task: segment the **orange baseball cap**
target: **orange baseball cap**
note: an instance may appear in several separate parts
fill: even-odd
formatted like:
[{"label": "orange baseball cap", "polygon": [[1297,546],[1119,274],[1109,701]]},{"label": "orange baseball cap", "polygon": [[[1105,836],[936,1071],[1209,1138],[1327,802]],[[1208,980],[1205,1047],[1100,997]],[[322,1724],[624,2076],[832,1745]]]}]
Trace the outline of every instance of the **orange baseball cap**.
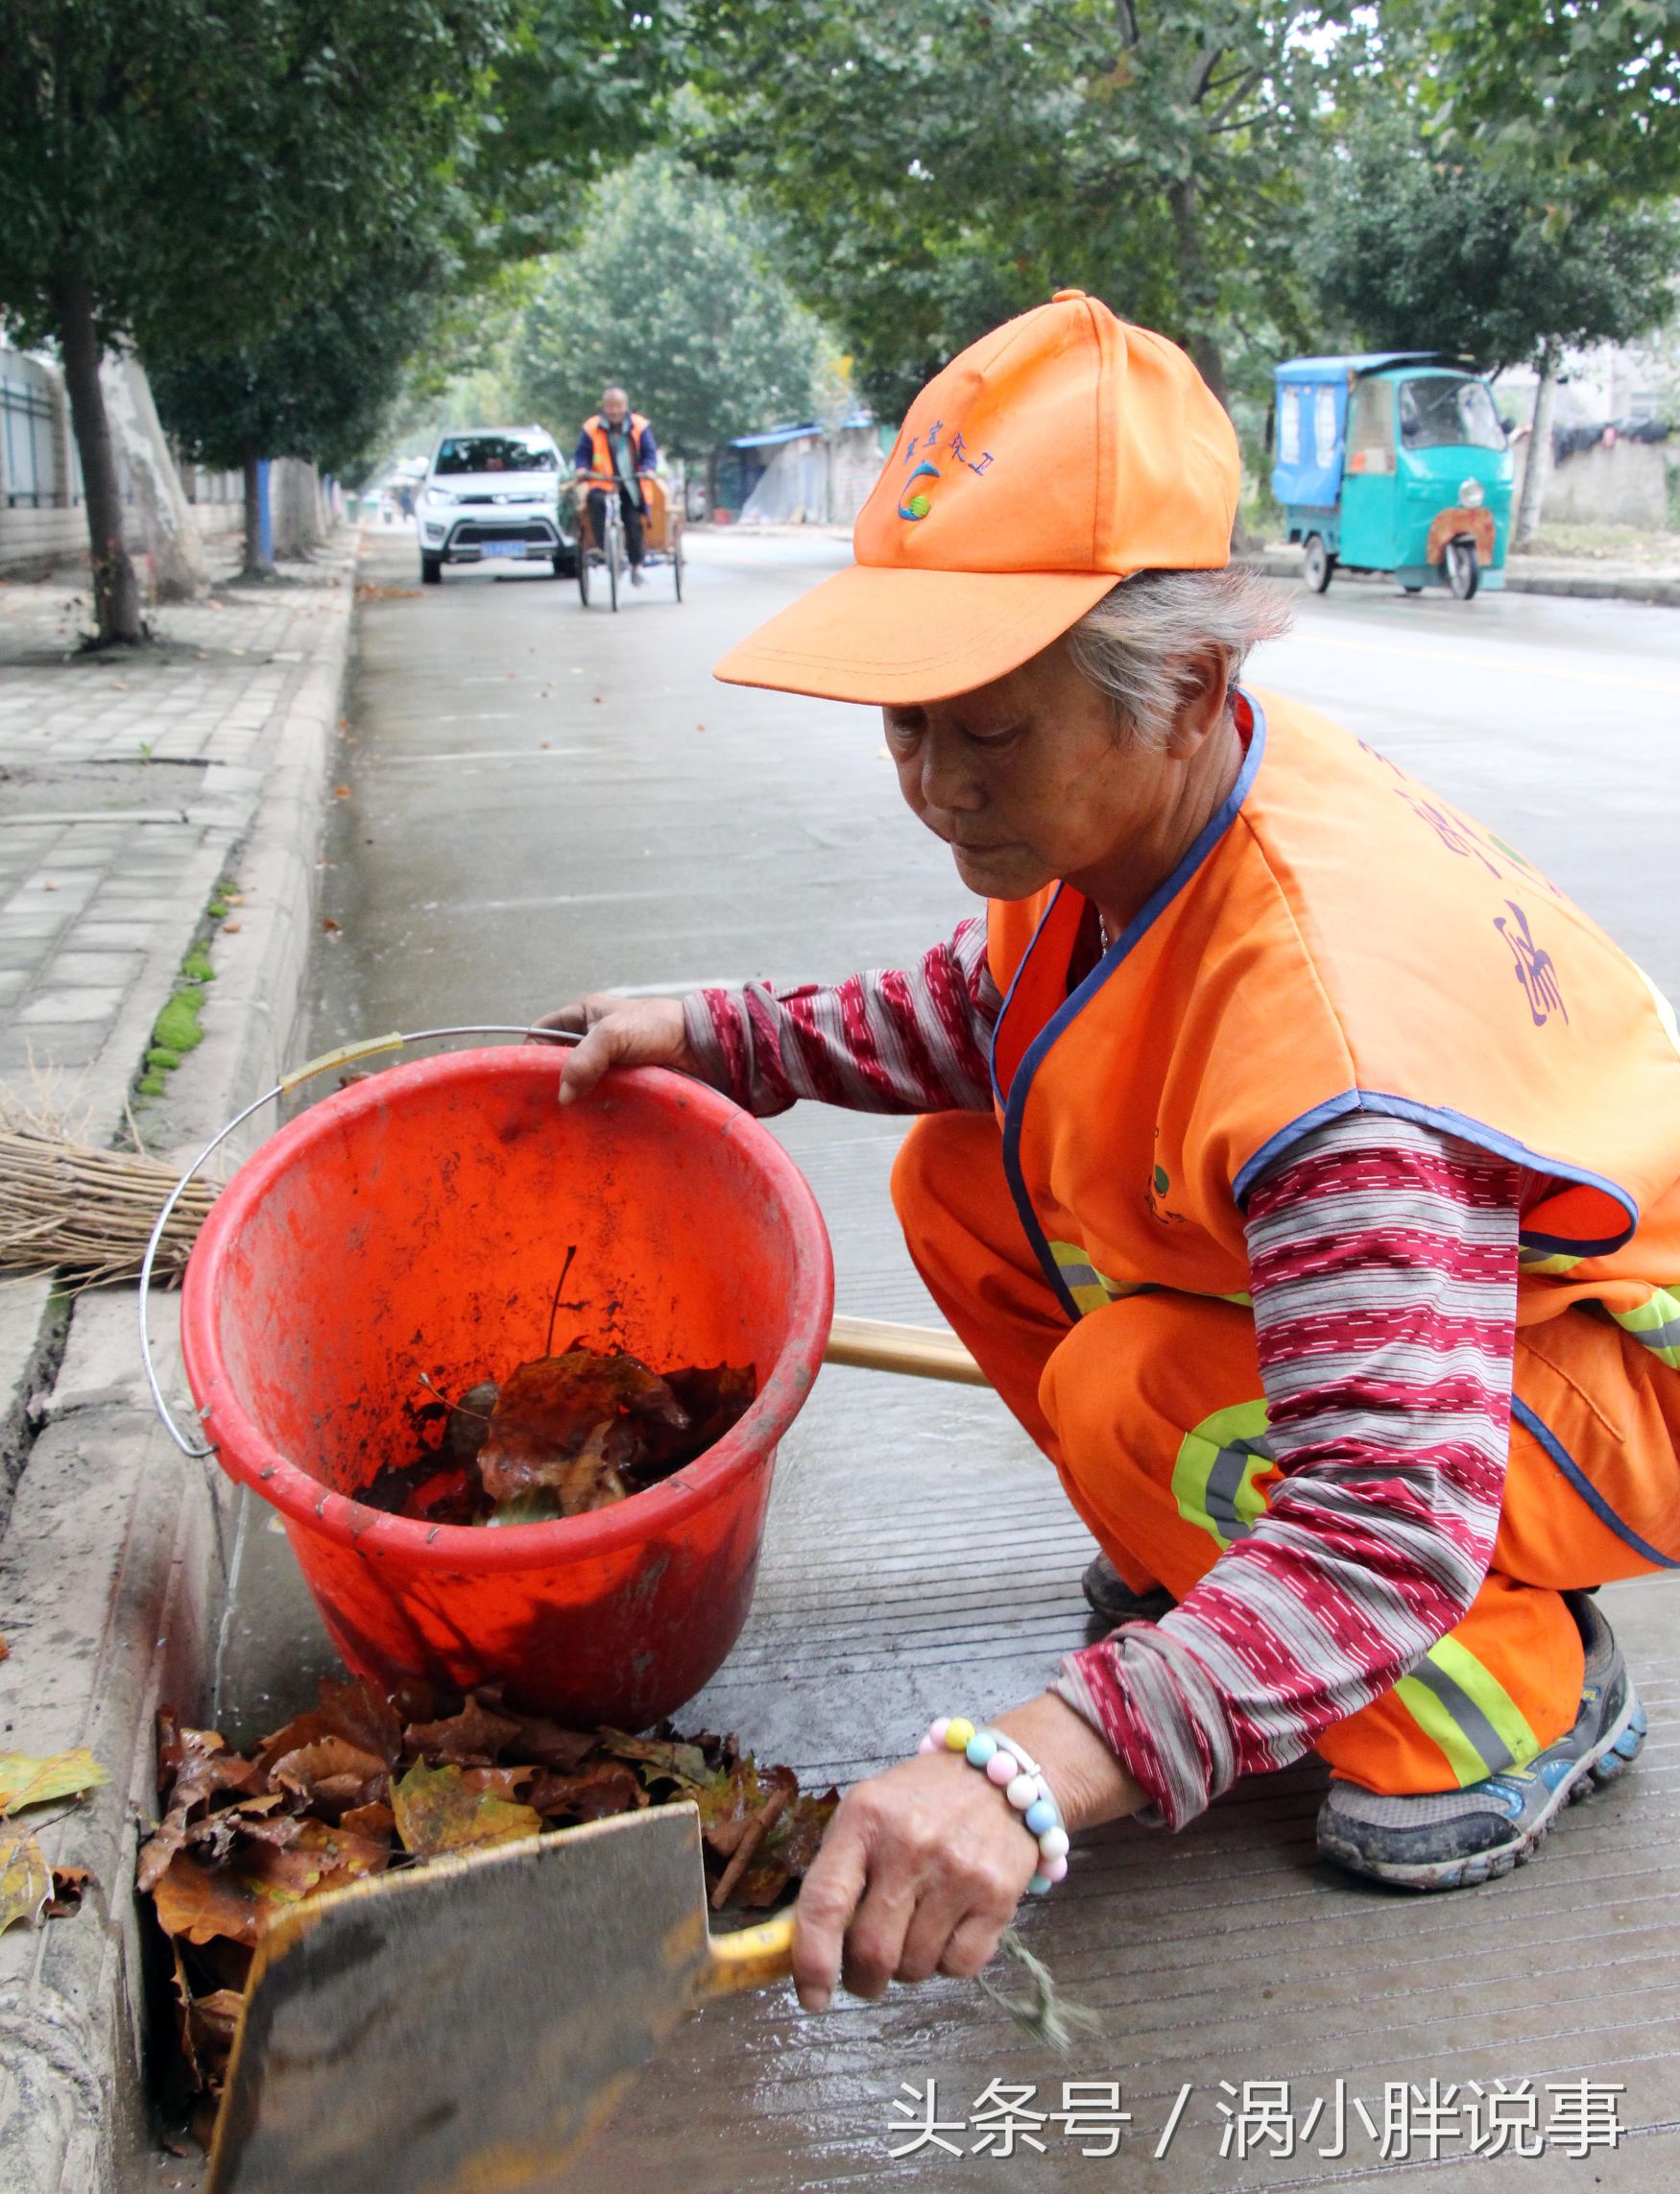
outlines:
[{"label": "orange baseball cap", "polygon": [[1239,485],[1239,452],[1231,421],[1184,351],[1162,336],[1120,321],[1103,302],[1071,289],[985,336],[956,357],[919,395],[854,528],[854,564],[821,584],[728,653],[714,667],[719,680],[851,701],[908,706],[948,697],[1003,676],[1049,645],[1125,577],[1145,568],[1212,568],[1226,566]]}]

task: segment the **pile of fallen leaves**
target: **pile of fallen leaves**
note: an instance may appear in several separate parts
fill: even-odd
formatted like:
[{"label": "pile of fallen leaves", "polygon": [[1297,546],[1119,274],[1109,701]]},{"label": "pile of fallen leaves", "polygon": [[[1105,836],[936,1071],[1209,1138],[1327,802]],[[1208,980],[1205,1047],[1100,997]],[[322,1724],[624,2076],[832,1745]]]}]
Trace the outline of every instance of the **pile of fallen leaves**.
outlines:
[{"label": "pile of fallen leaves", "polygon": [[231,1751],[218,1732],[181,1727],[171,1714],[160,1716],[159,1785],[164,1815],[139,1855],[138,1881],[173,1948],[182,2047],[191,2086],[213,2097],[220,2089],[253,1949],[266,1923],[301,1900],[376,1873],[662,1803],[691,1799],[699,1809],[711,1904],[756,1911],[778,1904],[810,1866],[839,1795],[803,1796],[792,1769],[760,1766],[729,1736],[681,1736],[667,1725],[642,1738],[608,1728],[582,1734],[504,1705],[497,1691],[482,1688],[446,1713],[421,1684],[388,1695],[364,1680],[321,1684],[320,1706],[294,1719],[247,1756]]},{"label": "pile of fallen leaves", "polygon": [[681,1368],[660,1375],[628,1352],[574,1347],[519,1364],[503,1383],[481,1381],[454,1402],[442,1395],[417,1413],[424,1447],[417,1460],[388,1466],[355,1496],[365,1505],[429,1524],[506,1525],[556,1520],[612,1506],[669,1477],[720,1440],[750,1406],[756,1388],[753,1369],[728,1366]]}]

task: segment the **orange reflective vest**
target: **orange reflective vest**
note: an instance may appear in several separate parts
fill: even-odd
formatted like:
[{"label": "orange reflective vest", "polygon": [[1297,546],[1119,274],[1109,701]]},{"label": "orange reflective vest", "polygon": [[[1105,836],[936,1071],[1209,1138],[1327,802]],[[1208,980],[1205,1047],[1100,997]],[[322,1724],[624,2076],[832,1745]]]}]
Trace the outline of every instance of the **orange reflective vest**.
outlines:
[{"label": "orange reflective vest", "polygon": [[1006,998],[994,1041],[994,1078],[1011,1191],[1043,1267],[1070,1317],[1148,1287],[1246,1301],[1243,1205],[1249,1184],[1312,1128],[1357,1109],[1423,1122],[1532,1169],[1548,1184],[1522,1223],[1518,1324],[1535,1325],[1580,1302],[1596,1303],[1669,1368],[1680,1368],[1680,1046],[1672,1011],[1606,934],[1508,845],[1336,726],[1304,707],[1242,694],[1237,702],[1249,750],[1232,795],[1093,971],[1068,995],[1068,968],[1088,904],[1067,885],[989,908],[990,964]]},{"label": "orange reflective vest", "polygon": [[[591,471],[589,477],[593,480],[610,481],[619,477],[613,464],[606,424],[598,413],[585,422],[583,431],[589,437],[592,453]],[[633,452],[639,448],[640,438],[649,423],[645,417],[632,412],[628,418],[629,438]],[[622,483],[635,487],[636,480]]]}]

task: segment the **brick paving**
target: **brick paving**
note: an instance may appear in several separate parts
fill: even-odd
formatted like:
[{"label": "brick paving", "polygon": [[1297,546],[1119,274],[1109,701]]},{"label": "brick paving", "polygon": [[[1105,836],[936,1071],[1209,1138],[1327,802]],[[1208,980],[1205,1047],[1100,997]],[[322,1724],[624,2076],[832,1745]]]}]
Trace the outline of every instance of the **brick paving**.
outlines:
[{"label": "brick paving", "polygon": [[266,741],[337,609],[343,558],[324,558],[316,565],[283,567],[279,582],[262,590],[221,584],[206,600],[154,611],[158,648],[94,659],[77,645],[88,613],[84,589],[60,583],[0,583],[0,1097],[109,1117],[140,1063],[149,1013],[136,1025],[131,1005],[162,1006],[181,950],[251,821]]}]

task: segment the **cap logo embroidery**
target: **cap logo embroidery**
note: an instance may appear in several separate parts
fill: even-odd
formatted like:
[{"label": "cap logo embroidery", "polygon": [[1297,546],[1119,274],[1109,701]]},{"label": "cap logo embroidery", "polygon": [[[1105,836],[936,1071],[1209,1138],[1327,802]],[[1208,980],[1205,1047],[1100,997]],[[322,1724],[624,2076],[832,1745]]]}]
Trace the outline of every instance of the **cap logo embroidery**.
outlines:
[{"label": "cap logo embroidery", "polygon": [[[911,522],[919,521],[926,516],[930,507],[931,497],[925,490],[905,498],[902,494],[897,507],[900,518]],[[929,475],[935,479],[942,477],[938,468],[925,461],[916,466],[905,484],[906,488],[921,476]]]}]

